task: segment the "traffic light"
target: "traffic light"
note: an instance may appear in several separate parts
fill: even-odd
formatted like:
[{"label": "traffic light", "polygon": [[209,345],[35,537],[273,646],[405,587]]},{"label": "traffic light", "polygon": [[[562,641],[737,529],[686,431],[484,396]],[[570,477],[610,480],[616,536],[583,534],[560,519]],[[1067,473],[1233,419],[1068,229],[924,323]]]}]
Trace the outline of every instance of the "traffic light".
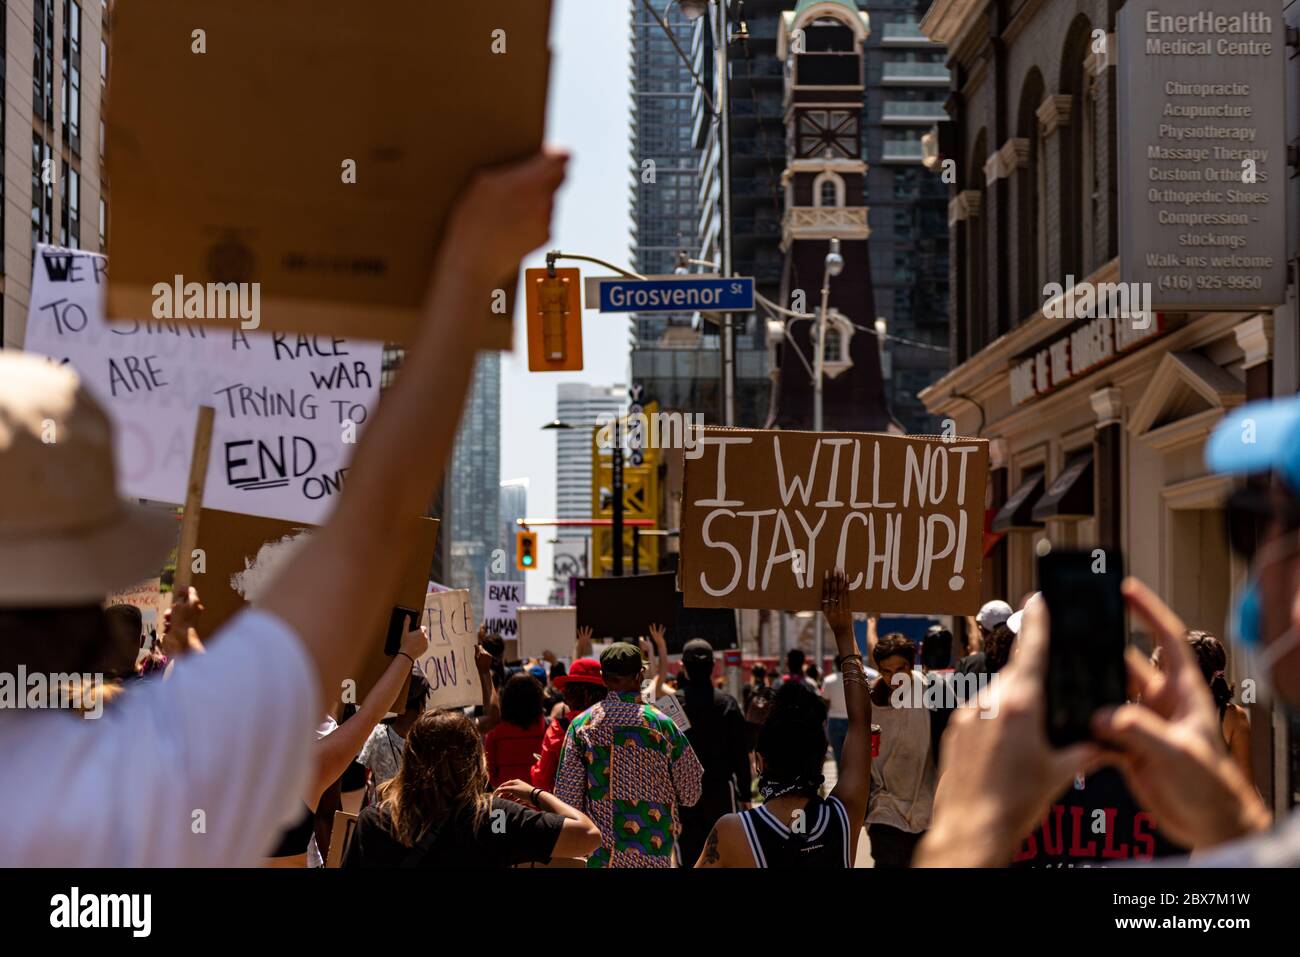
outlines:
[{"label": "traffic light", "polygon": [[538,536],[536,532],[526,531],[519,531],[516,535],[516,566],[518,570],[528,571],[537,568],[537,556]]},{"label": "traffic light", "polygon": [[550,269],[526,269],[525,280],[529,365],[529,371],[580,371],[583,367],[581,316],[581,281],[579,269],[570,268],[555,269],[552,277]]}]

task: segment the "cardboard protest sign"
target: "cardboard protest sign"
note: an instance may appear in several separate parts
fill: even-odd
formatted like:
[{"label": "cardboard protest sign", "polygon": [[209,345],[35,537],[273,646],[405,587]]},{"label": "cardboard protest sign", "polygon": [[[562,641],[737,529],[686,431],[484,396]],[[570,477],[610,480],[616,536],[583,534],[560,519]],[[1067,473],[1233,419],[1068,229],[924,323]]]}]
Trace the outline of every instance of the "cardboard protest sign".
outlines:
[{"label": "cardboard protest sign", "polygon": [[353,835],[359,815],[336,809],[332,824],[328,856],[326,862],[326,868],[339,868],[348,845]]},{"label": "cardboard protest sign", "polygon": [[521,581],[485,581],[483,611],[488,633],[499,635],[504,639],[516,637],[518,632],[517,610],[524,601],[525,593],[525,583]]},{"label": "cardboard protest sign", "polygon": [[676,602],[673,573],[609,578],[581,578],[577,580],[577,626],[592,628],[594,641],[606,639],[635,641],[639,637],[648,637],[650,623],[663,624],[670,632],[674,623]]},{"label": "cardboard protest sign", "polygon": [[421,624],[427,628],[430,638],[430,648],[415,664],[425,676],[431,688],[426,708],[455,708],[481,704],[483,691],[476,667],[477,630],[468,589],[457,589],[426,594]]},{"label": "cardboard protest sign", "polygon": [[702,456],[685,462],[679,578],[687,606],[819,610],[824,571],[840,566],[847,573],[851,608],[862,611],[932,614],[975,614],[980,604],[981,553],[988,460],[987,440],[896,436],[883,434],[823,433],[705,428]]},{"label": "cardboard protest sign", "polygon": [[104,302],[108,264],[104,256],[40,245],[34,266],[25,349],[70,364],[105,408],[116,426],[118,483],[128,496],[179,504],[184,500],[199,405],[211,405],[216,410],[203,504],[210,508],[314,524],[322,523],[341,492],[357,437],[378,400],[383,345],[379,342],[252,332],[144,319],[127,323],[105,323]]},{"label": "cardboard protest sign", "polygon": [[[352,0],[133,0],[114,10],[110,83],[105,117],[106,169],[113,188],[111,316],[150,316],[156,284],[231,283],[257,287],[261,329],[410,343],[429,288],[434,255],[451,208],[475,169],[532,155],[542,144],[549,66],[550,0],[475,0],[471,4],[395,0],[378,9]],[[510,349],[516,278],[501,276],[501,295],[484,300],[481,325],[484,348]],[[178,134],[178,124],[199,124],[214,135]]]},{"label": "cardboard protest sign", "polygon": [[544,652],[549,651],[562,658],[571,657],[575,646],[577,623],[577,611],[575,606],[543,606],[533,607],[523,606],[518,609],[519,642],[518,653],[521,658],[541,658]]},{"label": "cardboard protest sign", "polygon": [[[191,559],[195,567],[192,583],[205,607],[201,627],[204,638],[215,635],[222,625],[247,605],[256,605],[280,568],[290,561],[315,530],[313,526],[203,508],[200,518],[198,556]],[[388,606],[412,609],[412,627],[416,627],[422,609],[439,525],[436,519],[420,518],[412,520],[417,529],[416,544],[402,565],[402,579],[393,590]],[[361,702],[387,667],[392,657],[385,653],[385,641],[390,615],[386,613],[371,634],[358,636],[368,649],[356,676],[356,703]]]},{"label": "cardboard protest sign", "polygon": [[735,611],[730,608],[698,608],[685,606],[683,592],[675,592],[676,608],[675,618],[665,637],[667,649],[670,655],[680,654],[685,643],[693,639],[707,640],[716,652],[739,647],[739,639]]},{"label": "cardboard protest sign", "polygon": [[592,627],[594,639],[634,640],[639,637],[649,637],[649,624],[656,623],[664,626],[667,651],[671,655],[680,654],[685,643],[694,638],[708,640],[716,651],[739,646],[734,610],[719,607],[705,608],[685,607],[683,594],[676,590],[674,573],[649,575],[583,579],[578,580],[577,625]]}]

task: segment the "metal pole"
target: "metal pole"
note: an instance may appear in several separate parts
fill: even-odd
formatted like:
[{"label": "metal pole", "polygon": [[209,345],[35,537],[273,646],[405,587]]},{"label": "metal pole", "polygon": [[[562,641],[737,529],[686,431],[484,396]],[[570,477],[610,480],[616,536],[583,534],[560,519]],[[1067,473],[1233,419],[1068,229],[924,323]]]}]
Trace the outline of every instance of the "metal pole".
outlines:
[{"label": "metal pole", "polygon": [[829,270],[824,270],[821,300],[817,323],[816,344],[814,359],[814,388],[813,431],[820,432],[824,430],[823,419],[824,348],[828,309],[829,285]]},{"label": "metal pole", "polygon": [[633,526],[632,531],[632,573],[634,577],[640,575],[639,546],[640,530],[640,526]]},{"label": "metal pole", "polygon": [[[722,227],[722,276],[729,279],[733,274],[730,115],[730,96],[728,66],[728,29],[727,0],[715,0],[717,7],[716,57],[719,86],[718,109],[720,116],[721,205]],[[723,315],[722,340],[722,373],[724,426],[736,425],[736,404],[735,332],[732,313]]]},{"label": "metal pole", "polygon": [[613,523],[612,527],[613,537],[612,549],[613,559],[613,575],[620,578],[623,574],[623,534],[624,528],[623,465],[621,423],[617,416],[614,423],[614,446],[612,454],[612,495]]},{"label": "metal pole", "polygon": [[[824,380],[824,355],[829,293],[830,269],[824,268],[820,308],[818,317],[814,380],[813,430],[819,433],[824,430],[823,386]],[[825,641],[824,615],[818,612],[815,621],[815,661],[819,674],[822,670]]]}]

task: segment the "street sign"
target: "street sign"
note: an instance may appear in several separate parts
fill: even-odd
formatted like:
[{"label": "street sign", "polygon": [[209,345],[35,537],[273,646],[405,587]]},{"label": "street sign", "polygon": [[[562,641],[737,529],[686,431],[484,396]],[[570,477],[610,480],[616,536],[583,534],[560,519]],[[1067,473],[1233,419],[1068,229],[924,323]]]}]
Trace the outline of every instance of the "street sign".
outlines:
[{"label": "street sign", "polygon": [[753,278],[687,275],[683,276],[654,277],[644,280],[616,277],[588,279],[587,308],[596,308],[602,313],[677,313],[697,311],[710,312],[747,312],[755,309],[755,291]]}]

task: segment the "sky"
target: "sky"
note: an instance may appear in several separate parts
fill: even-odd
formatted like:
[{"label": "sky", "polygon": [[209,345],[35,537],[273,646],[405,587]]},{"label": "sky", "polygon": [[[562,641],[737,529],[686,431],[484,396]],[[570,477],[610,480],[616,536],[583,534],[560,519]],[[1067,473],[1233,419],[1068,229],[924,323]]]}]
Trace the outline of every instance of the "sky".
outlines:
[{"label": "sky", "polygon": [[[628,0],[556,0],[551,35],[553,58],[547,122],[548,142],[572,150],[568,179],[558,198],[550,248],[599,257],[626,268],[630,243],[629,152],[630,87],[628,46],[631,17]],[[520,308],[515,317],[515,353],[503,354],[501,366],[501,479],[529,478],[528,517],[554,517],[556,434],[540,428],[556,416],[556,385],[561,382],[586,382],[597,385],[624,384],[628,379],[630,329],[626,318],[606,317],[586,310],[583,315],[584,370],[564,373],[530,373],[527,369],[526,323]],[[553,532],[541,528],[539,571],[526,574],[528,602],[544,605],[548,596]],[[544,266],[544,249],[524,263],[528,268]],[[607,272],[589,264],[571,262],[587,275]]]}]

